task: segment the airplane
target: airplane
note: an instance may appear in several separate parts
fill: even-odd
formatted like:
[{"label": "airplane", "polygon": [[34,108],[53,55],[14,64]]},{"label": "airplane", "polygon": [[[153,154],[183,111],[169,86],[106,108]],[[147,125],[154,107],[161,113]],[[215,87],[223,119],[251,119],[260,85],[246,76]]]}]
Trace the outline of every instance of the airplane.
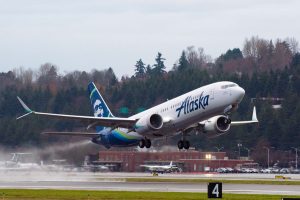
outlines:
[{"label": "airplane", "polygon": [[[210,137],[216,137],[228,132],[231,126],[258,123],[255,106],[253,109],[252,120],[248,121],[231,121],[229,114],[237,109],[245,94],[245,90],[236,83],[227,81],[221,81],[201,87],[134,115],[126,118],[115,117],[112,113],[94,83],[92,82],[88,84],[88,89],[90,101],[95,116],[85,116],[38,112],[30,109],[23,101],[20,97],[16,97],[27,113],[17,118],[17,120],[31,114],[48,117],[70,120],[77,120],[87,125],[87,131],[82,132],[43,132],[44,134],[55,135],[65,135],[90,137],[93,143],[104,145],[106,148],[115,147],[125,147],[138,145],[141,148],[150,148],[152,139],[174,136],[180,134],[182,138],[177,142],[178,149],[189,149],[190,143],[187,138],[190,132],[194,130],[201,132]],[[95,126],[96,132],[92,132],[88,131]]]},{"label": "airplane", "polygon": [[177,170],[177,171],[181,170],[175,165],[174,166],[172,160],[169,165],[140,165],[140,166],[145,168],[151,172],[152,173],[156,172],[157,173],[170,173]]},{"label": "airplane", "polygon": [[28,162],[22,162],[22,161],[21,157],[27,155],[32,155],[32,153],[21,153],[17,152],[19,153],[12,153],[11,152],[12,156],[11,160],[6,161],[3,163],[1,163],[0,171],[1,170],[35,170],[40,169],[40,165],[36,164],[38,163]]},{"label": "airplane", "polygon": [[83,164],[81,167],[81,169],[85,170],[83,171],[99,172],[97,171],[106,172],[110,171],[110,168],[108,167],[113,167],[116,165],[103,165],[101,164],[102,162],[98,160],[94,160],[92,161],[89,156],[85,156]]},{"label": "airplane", "polygon": [[108,172],[112,170],[110,169],[114,169],[112,168],[117,166],[113,164],[108,164],[104,165],[100,163],[102,163],[102,161],[89,161],[85,160],[83,165],[82,168],[87,171],[96,172]]}]

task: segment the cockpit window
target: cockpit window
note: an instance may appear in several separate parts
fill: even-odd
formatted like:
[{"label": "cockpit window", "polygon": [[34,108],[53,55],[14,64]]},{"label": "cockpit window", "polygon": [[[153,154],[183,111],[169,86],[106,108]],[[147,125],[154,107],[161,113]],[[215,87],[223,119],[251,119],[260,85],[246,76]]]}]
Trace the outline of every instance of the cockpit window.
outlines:
[{"label": "cockpit window", "polygon": [[221,86],[221,89],[225,89],[230,87],[234,87],[238,85],[235,84],[229,84]]}]

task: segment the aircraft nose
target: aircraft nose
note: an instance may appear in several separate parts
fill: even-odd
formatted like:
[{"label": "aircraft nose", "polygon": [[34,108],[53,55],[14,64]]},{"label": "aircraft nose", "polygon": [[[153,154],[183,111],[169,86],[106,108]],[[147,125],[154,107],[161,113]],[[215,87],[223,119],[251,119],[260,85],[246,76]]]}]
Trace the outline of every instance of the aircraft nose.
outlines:
[{"label": "aircraft nose", "polygon": [[245,94],[245,90],[243,88],[239,87],[238,86],[236,93],[238,103],[239,102],[241,102]]}]

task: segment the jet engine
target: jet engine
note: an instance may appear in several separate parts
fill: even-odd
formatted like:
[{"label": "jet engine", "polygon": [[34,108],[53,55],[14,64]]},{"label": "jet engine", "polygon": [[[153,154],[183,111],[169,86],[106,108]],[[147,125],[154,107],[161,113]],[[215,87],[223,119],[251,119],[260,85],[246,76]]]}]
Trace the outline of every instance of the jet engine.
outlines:
[{"label": "jet engine", "polygon": [[221,135],[229,131],[230,127],[231,120],[228,117],[221,115],[210,118],[206,121],[205,122],[203,128],[203,132],[209,134],[209,137],[216,137]]},{"label": "jet engine", "polygon": [[161,116],[158,114],[150,114],[152,115],[148,115],[141,118],[136,122],[135,129],[136,132],[142,135],[145,135],[151,132],[155,132],[162,128],[163,124],[163,120]]}]

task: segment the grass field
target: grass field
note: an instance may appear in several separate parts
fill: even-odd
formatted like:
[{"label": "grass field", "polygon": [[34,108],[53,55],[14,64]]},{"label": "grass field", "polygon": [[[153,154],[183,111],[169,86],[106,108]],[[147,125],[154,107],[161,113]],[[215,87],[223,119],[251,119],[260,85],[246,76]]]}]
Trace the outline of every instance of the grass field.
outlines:
[{"label": "grass field", "polygon": [[[0,200],[28,200],[32,199],[45,200],[94,200],[104,199],[113,200],[175,200],[192,200],[207,199],[207,193],[190,193],[168,192],[133,192],[111,191],[91,191],[69,190],[28,190],[6,189],[0,189]],[[241,200],[239,199],[248,200],[279,200],[283,197],[279,195],[255,195],[233,194],[224,194],[222,199],[229,200]],[[294,196],[283,196],[290,198]]]},{"label": "grass field", "polygon": [[185,179],[167,178],[153,177],[150,177],[146,178],[126,178],[125,181],[128,182],[174,182],[195,183],[199,183],[218,182],[234,184],[259,184],[278,185],[300,185],[300,181],[296,181],[280,179],[276,180],[238,180],[218,179],[192,179]]}]

